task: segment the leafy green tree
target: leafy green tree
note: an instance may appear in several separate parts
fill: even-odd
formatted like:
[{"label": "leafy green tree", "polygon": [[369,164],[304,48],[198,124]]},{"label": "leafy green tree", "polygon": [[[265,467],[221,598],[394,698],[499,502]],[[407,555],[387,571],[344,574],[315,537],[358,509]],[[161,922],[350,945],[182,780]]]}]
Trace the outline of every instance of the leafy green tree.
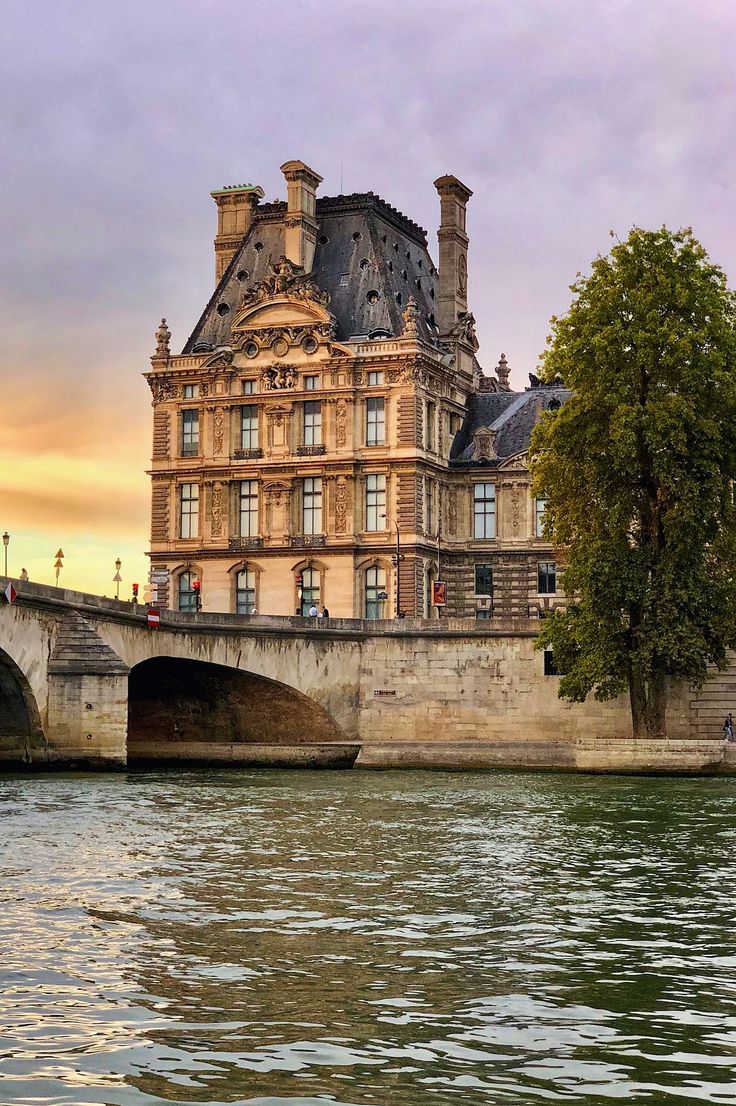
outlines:
[{"label": "leafy green tree", "polygon": [[558,412],[545,415],[533,434],[531,453],[534,494],[547,497],[546,532],[559,546],[566,565],[562,583],[571,605],[544,620],[538,646],[552,646],[561,676],[560,696],[582,702],[592,691],[602,701],[629,690],[634,736],[664,737],[669,677],[701,686],[709,663],[724,665],[727,648],[736,645],[736,513],[732,486],[736,473],[736,300],[721,269],[712,263],[690,229],[673,232],[664,227],[653,232],[636,228],[573,284],[574,299],[567,314],[554,320],[543,363],[544,381],[560,379],[573,393]]}]

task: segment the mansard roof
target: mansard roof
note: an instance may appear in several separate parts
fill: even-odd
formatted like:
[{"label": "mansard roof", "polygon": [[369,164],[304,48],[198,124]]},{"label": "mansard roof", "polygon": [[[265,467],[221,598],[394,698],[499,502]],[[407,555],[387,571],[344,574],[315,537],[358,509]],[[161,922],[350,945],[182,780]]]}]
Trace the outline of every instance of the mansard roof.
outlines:
[{"label": "mansard roof", "polygon": [[[320,289],[329,293],[329,309],[337,321],[337,340],[401,335],[403,328],[401,315],[411,295],[418,304],[420,336],[432,342],[438,337],[434,314],[437,289],[437,271],[428,252],[426,231],[372,192],[358,194],[317,198],[318,239],[311,276]],[[184,355],[229,344],[230,328],[243,292],[270,275],[270,265],[276,263],[284,251],[284,223],[287,203],[278,201],[256,207],[250,227],[185,346]]]},{"label": "mansard roof", "polygon": [[[469,398],[467,416],[453,443],[450,460],[455,465],[494,465],[503,460],[526,451],[529,446],[532,431],[544,410],[558,408],[571,394],[569,390],[557,385],[545,385],[533,382],[531,387],[522,392],[476,393]],[[475,435],[484,428],[493,434],[493,450],[497,456],[493,459],[479,459],[477,455]]]}]

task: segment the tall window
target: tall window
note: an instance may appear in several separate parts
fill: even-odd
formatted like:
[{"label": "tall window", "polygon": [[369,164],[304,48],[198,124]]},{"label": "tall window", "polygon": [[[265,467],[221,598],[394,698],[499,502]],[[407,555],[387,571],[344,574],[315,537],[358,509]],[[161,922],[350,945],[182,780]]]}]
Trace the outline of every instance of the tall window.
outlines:
[{"label": "tall window", "polygon": [[386,484],[386,474],[369,474],[366,479],[366,531],[380,531],[385,530]]},{"label": "tall window", "polygon": [[256,405],[246,405],[241,408],[241,449],[254,449],[258,447],[258,409]]},{"label": "tall window", "polygon": [[544,517],[547,505],[547,497],[539,497],[535,499],[535,535],[538,537],[544,537]]},{"label": "tall window", "polygon": [[255,572],[252,568],[246,567],[236,574],[236,613],[241,614],[251,614],[256,607],[256,576]]},{"label": "tall window", "polygon": [[432,535],[434,532],[434,500],[435,486],[433,481],[427,477],[425,481],[426,522],[425,529],[425,533]]},{"label": "tall window", "polygon": [[428,402],[426,408],[426,425],[425,446],[428,451],[435,451],[435,442],[436,436],[435,432],[436,414],[436,407],[434,403]]},{"label": "tall window", "polygon": [[240,488],[240,537],[255,537],[259,531],[258,508],[258,485],[256,480],[241,481]]},{"label": "tall window", "polygon": [[556,562],[542,562],[538,564],[538,594],[556,594]]},{"label": "tall window", "polygon": [[493,577],[492,566],[489,564],[475,564],[475,596],[491,597],[493,594]]},{"label": "tall window", "polygon": [[386,577],[385,570],[379,567],[372,567],[367,570],[365,578],[365,601],[364,605],[365,619],[377,619],[382,617],[385,600],[379,598],[381,594],[386,594]]},{"label": "tall window", "polygon": [[312,568],[306,568],[301,572],[302,580],[302,592],[300,608],[303,616],[307,616],[312,606],[319,608],[320,600],[320,585],[319,570]]},{"label": "tall window", "polygon": [[182,456],[198,455],[199,451],[199,410],[184,410],[182,413]]},{"label": "tall window", "polygon": [[196,573],[187,571],[180,574],[178,578],[178,609],[181,611],[188,611],[193,612],[197,610],[197,600],[196,593],[192,587],[193,580],[196,579]]},{"label": "tall window", "polygon": [[308,401],[303,404],[304,445],[308,446],[313,445],[320,445],[322,442],[322,422],[321,403],[318,401]]},{"label": "tall window", "polygon": [[252,379],[242,380],[242,394],[251,395],[256,392],[255,382],[256,381]]},{"label": "tall window", "polygon": [[303,489],[302,518],[303,524],[302,531],[304,535],[322,534],[322,480],[318,477],[305,478],[303,482]]},{"label": "tall window", "polygon": [[382,445],[385,441],[385,402],[383,397],[369,397],[366,401],[366,445]]},{"label": "tall window", "polygon": [[474,488],[474,538],[484,538],[496,538],[496,488],[494,483],[475,483]]},{"label": "tall window", "polygon": [[199,485],[195,483],[180,484],[180,538],[193,538],[198,536],[199,530]]}]

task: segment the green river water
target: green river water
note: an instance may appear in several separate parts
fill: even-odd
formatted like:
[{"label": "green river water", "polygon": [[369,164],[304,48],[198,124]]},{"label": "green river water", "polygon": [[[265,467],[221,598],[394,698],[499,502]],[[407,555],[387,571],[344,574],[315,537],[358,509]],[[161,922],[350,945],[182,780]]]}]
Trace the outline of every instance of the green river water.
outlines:
[{"label": "green river water", "polygon": [[0,1104],[41,1104],[319,1106],[572,1103],[736,1103],[736,781],[503,774],[193,771],[153,771],[119,775],[0,776],[1,845]]}]

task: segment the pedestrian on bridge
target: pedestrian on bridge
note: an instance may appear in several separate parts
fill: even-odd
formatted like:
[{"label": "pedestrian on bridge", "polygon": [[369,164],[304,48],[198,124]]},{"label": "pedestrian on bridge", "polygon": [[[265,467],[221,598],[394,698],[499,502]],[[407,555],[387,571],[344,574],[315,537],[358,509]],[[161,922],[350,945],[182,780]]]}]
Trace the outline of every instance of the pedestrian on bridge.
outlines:
[{"label": "pedestrian on bridge", "polygon": [[732,713],[729,711],[724,723],[723,730],[726,742],[734,742],[734,731]]}]

